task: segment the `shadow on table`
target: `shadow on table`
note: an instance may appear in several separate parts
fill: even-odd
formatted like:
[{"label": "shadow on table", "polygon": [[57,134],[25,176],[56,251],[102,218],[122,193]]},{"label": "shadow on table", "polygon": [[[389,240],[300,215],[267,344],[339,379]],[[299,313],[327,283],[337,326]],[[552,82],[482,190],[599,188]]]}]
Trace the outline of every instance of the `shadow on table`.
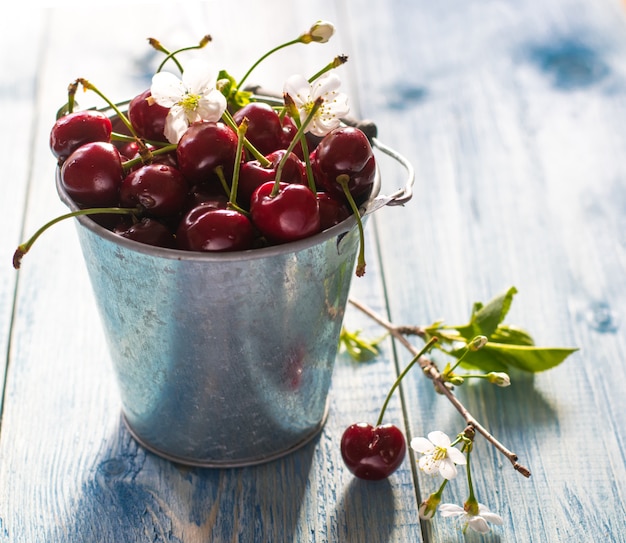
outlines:
[{"label": "shadow on table", "polygon": [[[396,527],[396,508],[401,506],[394,501],[393,490],[389,479],[372,482],[355,478],[350,481],[337,505],[338,528],[337,541],[343,543],[362,543],[364,534],[368,534],[368,543],[382,543],[390,540],[390,536]],[[363,514],[367,511],[374,512],[374,514]]]},{"label": "shadow on table", "polygon": [[180,466],[158,457],[139,446],[130,435],[124,424],[120,421],[117,432],[107,440],[95,462],[89,479],[82,484],[82,492],[66,505],[68,519],[63,519],[45,539],[56,543],[135,542],[141,541],[183,543],[214,541],[236,541],[253,543],[264,541],[293,541],[317,439],[282,459],[254,467],[230,469],[208,469]]}]

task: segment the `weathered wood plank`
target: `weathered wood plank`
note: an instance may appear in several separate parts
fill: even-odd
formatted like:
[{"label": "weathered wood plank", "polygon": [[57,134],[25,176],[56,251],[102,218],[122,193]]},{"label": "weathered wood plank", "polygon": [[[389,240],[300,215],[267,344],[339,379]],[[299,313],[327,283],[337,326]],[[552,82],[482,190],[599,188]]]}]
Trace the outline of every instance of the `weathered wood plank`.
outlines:
[{"label": "weathered wood plank", "polygon": [[[567,1],[558,3],[437,3],[398,2],[391,11],[374,2],[358,2],[354,27],[360,54],[356,61],[364,84],[365,114],[378,119],[382,134],[389,134],[390,143],[405,150],[418,169],[418,195],[409,213],[382,212],[380,223],[383,267],[392,318],[399,323],[428,324],[443,316],[451,324],[466,322],[473,302],[486,299],[512,284],[520,291],[508,321],[528,326],[539,342],[581,346],[581,351],[559,368],[533,378],[515,373],[511,389],[495,390],[483,384],[458,391],[472,412],[528,464],[534,474],[528,482],[512,471],[507,461],[479,440],[474,477],[479,498],[504,515],[505,529],[498,529],[485,541],[622,541],[626,532],[624,430],[615,419],[624,412],[623,313],[625,302],[624,216],[626,197],[623,124],[626,29],[621,3]],[[405,384],[412,435],[424,435],[436,427],[453,435],[462,429],[462,420],[416,375]],[[428,537],[435,541],[464,540],[454,525],[441,519],[430,524]],[[468,496],[462,480],[444,500],[460,503]],[[436,483],[420,476],[423,496],[437,489]],[[400,232],[407,233],[403,243],[396,243]],[[371,40],[372,33],[389,39]]]},{"label": "weathered wood plank", "polygon": [[[7,355],[9,347],[16,279],[16,275],[9,264],[14,250],[20,241],[23,213],[28,185],[32,173],[31,164],[28,159],[33,143],[33,124],[36,112],[34,107],[37,87],[37,72],[36,67],[39,60],[42,22],[42,17],[36,14],[28,21],[33,33],[26,34],[19,25],[15,25],[12,18],[3,18],[0,22],[0,32],[3,36],[3,43],[9,44],[14,54],[5,53],[0,58],[0,69],[4,75],[0,88],[0,115],[6,126],[13,128],[3,130],[0,136],[0,145],[5,151],[3,180],[4,192],[0,202],[0,215],[2,219],[3,234],[0,238],[0,254],[4,264],[0,269],[0,351],[3,355],[3,361],[0,365],[0,382],[4,383]],[[3,392],[0,390],[0,406],[2,401]]]}]

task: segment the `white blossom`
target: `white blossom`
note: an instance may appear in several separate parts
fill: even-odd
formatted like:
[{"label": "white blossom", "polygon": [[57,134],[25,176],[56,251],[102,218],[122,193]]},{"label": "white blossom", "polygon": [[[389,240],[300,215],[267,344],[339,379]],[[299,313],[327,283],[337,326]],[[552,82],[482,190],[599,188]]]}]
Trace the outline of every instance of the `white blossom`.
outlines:
[{"label": "white blossom", "polygon": [[428,434],[428,439],[421,437],[417,437],[412,439],[410,444],[413,449],[423,455],[418,462],[419,468],[426,473],[432,475],[438,473],[444,478],[449,480],[454,479],[457,475],[457,469],[455,464],[466,464],[466,458],[460,450],[451,445],[450,439],[444,432],[438,431],[433,431]]},{"label": "white blossom", "polygon": [[158,72],[152,77],[151,94],[152,98],[157,104],[170,109],[166,119],[164,134],[170,143],[177,143],[190,124],[202,120],[215,122],[220,119],[226,108],[226,100],[222,93],[216,89],[216,76],[201,62],[188,62],[181,79],[169,72]]},{"label": "white blossom", "polygon": [[299,112],[301,123],[306,120],[316,101],[319,97],[324,101],[306,128],[306,130],[317,136],[323,137],[332,130],[340,125],[341,119],[349,113],[348,98],[344,93],[338,91],[341,82],[339,77],[333,73],[327,73],[310,83],[303,75],[294,75],[288,78],[284,85],[284,93],[290,96]]},{"label": "white blossom", "polygon": [[490,511],[485,505],[478,503],[478,514],[472,514],[464,508],[456,504],[443,504],[439,506],[439,511],[443,517],[459,517],[459,520],[465,523],[465,527],[469,526],[474,531],[484,534],[490,531],[489,523],[499,525],[503,525],[503,519],[498,515]]}]

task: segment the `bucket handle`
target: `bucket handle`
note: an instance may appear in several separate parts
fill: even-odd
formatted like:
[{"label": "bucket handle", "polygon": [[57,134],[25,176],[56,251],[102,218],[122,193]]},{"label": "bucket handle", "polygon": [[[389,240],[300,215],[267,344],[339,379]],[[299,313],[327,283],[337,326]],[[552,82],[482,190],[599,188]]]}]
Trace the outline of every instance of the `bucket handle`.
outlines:
[{"label": "bucket handle", "polygon": [[[405,186],[388,195],[379,195],[369,202],[366,209],[364,210],[363,215],[368,215],[385,206],[397,206],[406,204],[413,197],[413,188],[415,177],[414,169],[411,163],[402,155],[379,140],[377,136],[377,126],[372,120],[358,120],[349,117],[340,119],[345,125],[359,128],[367,137],[373,147],[397,161],[406,171],[407,178]],[[251,93],[255,99],[271,104],[282,104],[280,96],[259,86],[248,86],[245,90]]]}]

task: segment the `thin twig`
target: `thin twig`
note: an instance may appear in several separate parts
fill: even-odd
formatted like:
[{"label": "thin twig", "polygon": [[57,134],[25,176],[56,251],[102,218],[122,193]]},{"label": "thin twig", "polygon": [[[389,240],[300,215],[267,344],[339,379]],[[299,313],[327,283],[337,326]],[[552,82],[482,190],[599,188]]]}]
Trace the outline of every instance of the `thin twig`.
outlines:
[{"label": "thin twig", "polygon": [[[530,477],[531,473],[529,469],[518,462],[518,456],[507,448],[490,433],[487,429],[483,427],[456,397],[446,384],[436,366],[429,358],[421,355],[419,362],[422,369],[433,381],[434,386],[437,391],[445,396],[465,420],[467,424],[471,426],[508,459],[516,470],[526,477]],[[408,327],[397,327],[357,300],[350,298],[350,303],[384,328],[411,353],[415,356],[419,353],[418,349],[407,340],[402,331]],[[414,334],[422,336],[420,327],[410,327]]]}]

